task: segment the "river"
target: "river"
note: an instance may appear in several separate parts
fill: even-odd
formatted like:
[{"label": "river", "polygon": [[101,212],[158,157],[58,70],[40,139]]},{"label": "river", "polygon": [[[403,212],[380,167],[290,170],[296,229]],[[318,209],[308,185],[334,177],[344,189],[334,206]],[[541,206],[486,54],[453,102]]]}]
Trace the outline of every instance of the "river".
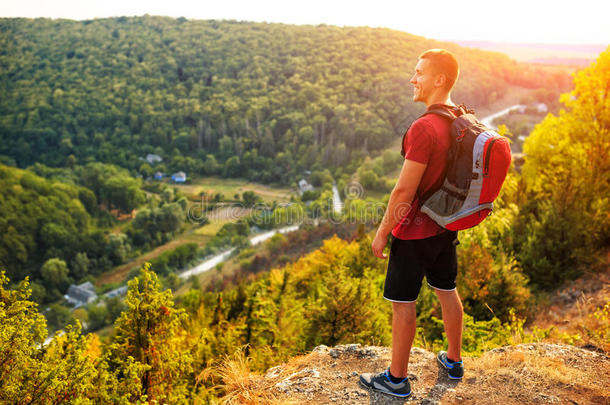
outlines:
[{"label": "river", "polygon": [[333,209],[336,214],[340,214],[342,211],[344,206],[342,201],[341,200],[340,196],[336,183],[333,183],[332,189],[333,193]]},{"label": "river", "polygon": [[525,105],[517,104],[512,106],[511,106],[504,109],[500,111],[480,119],[481,123],[490,128],[496,130],[494,129],[498,129],[492,124],[493,120],[508,113],[513,110],[523,108],[525,107]]},{"label": "river", "polygon": [[[236,248],[233,247],[217,254],[209,258],[192,268],[179,273],[179,277],[185,279],[193,275],[196,275],[210,270],[214,268],[219,264],[227,260]],[[250,242],[253,246],[259,244],[269,239],[277,233],[287,233],[295,231],[299,229],[299,225],[293,225],[265,232],[254,236],[250,238]]]}]

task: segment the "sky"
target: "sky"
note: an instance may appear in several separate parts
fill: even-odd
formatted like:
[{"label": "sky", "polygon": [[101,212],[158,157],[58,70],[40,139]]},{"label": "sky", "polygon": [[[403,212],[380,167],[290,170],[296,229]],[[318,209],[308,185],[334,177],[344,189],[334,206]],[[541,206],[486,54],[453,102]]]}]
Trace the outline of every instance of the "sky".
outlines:
[{"label": "sky", "polygon": [[114,16],[159,15],[192,19],[225,19],[296,24],[325,24],[343,26],[387,27],[438,40],[468,40],[521,43],[606,44],[610,43],[610,1],[606,0],[511,0],[507,1],[489,0],[371,0],[367,1],[319,0],[256,0],[242,1],[232,0],[200,1],[170,0],[0,0],[0,17],[42,17],[75,19],[79,20]]}]

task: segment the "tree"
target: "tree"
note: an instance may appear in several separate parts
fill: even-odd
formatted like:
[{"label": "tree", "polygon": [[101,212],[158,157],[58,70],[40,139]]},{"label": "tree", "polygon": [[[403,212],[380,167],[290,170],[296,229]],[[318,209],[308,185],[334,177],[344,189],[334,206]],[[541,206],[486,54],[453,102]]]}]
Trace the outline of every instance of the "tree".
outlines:
[{"label": "tree", "polygon": [[63,328],[67,325],[74,322],[74,319],[70,310],[63,305],[59,304],[51,304],[48,309],[45,313],[47,320],[49,328],[52,331],[58,330]]},{"label": "tree", "polygon": [[85,252],[78,252],[74,258],[71,263],[72,274],[73,274],[76,280],[78,280],[88,274],[89,267],[90,261]]},{"label": "tree", "polygon": [[150,178],[153,176],[154,172],[153,168],[147,163],[143,163],[140,167],[139,169],[139,173],[146,179],[146,178]]},{"label": "tree", "polygon": [[257,202],[262,201],[262,198],[252,191],[246,191],[242,194],[242,198],[246,207],[250,207],[254,206]]},{"label": "tree", "polygon": [[[3,289],[9,281],[3,270],[0,274],[0,358],[0,402],[21,405],[29,404],[78,403],[90,403],[89,398],[95,403],[122,401],[126,398],[110,397],[110,386],[97,387],[97,381],[108,381],[103,367],[98,367],[100,362],[89,350],[90,338],[80,335],[80,323],[67,327],[64,336],[57,336],[45,347],[43,343],[47,335],[45,318],[37,311],[37,304],[29,300],[30,292],[28,279],[21,282],[17,290],[12,291]],[[93,388],[103,388],[99,391]]]},{"label": "tree", "polygon": [[106,250],[109,258],[116,265],[123,263],[127,258],[132,249],[126,234],[118,233],[120,234],[112,234],[108,235],[108,242],[106,246]]},{"label": "tree", "polygon": [[217,161],[217,160],[214,155],[210,154],[206,156],[206,159],[203,164],[203,169],[205,173],[205,174],[210,175],[218,174],[220,170],[221,167]]},{"label": "tree", "polygon": [[547,288],[552,288],[564,281],[580,274],[578,265],[590,262],[597,255],[591,254],[606,246],[610,236],[610,201],[607,197],[610,193],[610,139],[610,49],[608,49],[589,67],[577,73],[574,80],[574,90],[560,98],[567,108],[555,116],[550,114],[539,124],[525,141],[524,148],[526,159],[522,169],[525,197],[522,213],[516,225],[515,247],[524,270],[535,284]]},{"label": "tree", "polygon": [[130,358],[136,368],[139,385],[136,390],[142,395],[146,395],[147,401],[154,401],[170,403],[177,403],[185,401],[188,395],[187,378],[191,371],[192,358],[185,344],[184,336],[180,331],[180,323],[185,320],[185,311],[174,308],[171,290],[161,291],[161,286],[156,274],[151,271],[146,263],[138,276],[128,282],[128,291],[125,301],[127,308],[116,321],[116,338],[110,347],[109,364],[120,374],[130,366]]},{"label": "tree", "polygon": [[106,306],[108,313],[109,319],[109,323],[114,323],[117,318],[121,315],[121,313],[127,309],[126,305],[121,297],[113,297],[105,299]]},{"label": "tree", "polygon": [[87,330],[91,332],[100,329],[109,324],[109,315],[107,307],[103,305],[97,305],[93,304],[88,306],[88,316],[89,322]]},{"label": "tree", "polygon": [[239,175],[241,166],[240,164],[240,160],[238,156],[232,156],[225,162],[225,166],[224,168],[223,175],[226,177],[235,177]]},{"label": "tree", "polygon": [[97,206],[97,200],[95,194],[90,190],[86,188],[80,188],[78,192],[78,197],[89,214],[94,215],[97,211],[98,207]]},{"label": "tree", "polygon": [[173,200],[174,196],[174,193],[172,189],[168,187],[169,188],[165,188],[161,193],[161,198],[164,203],[169,203]]},{"label": "tree", "polygon": [[48,294],[55,299],[62,297],[62,292],[67,289],[69,282],[68,274],[69,272],[67,265],[63,260],[57,258],[53,258],[46,261],[43,265],[40,270],[41,275],[48,289]]},{"label": "tree", "polygon": [[357,280],[346,275],[346,269],[339,267],[332,270],[324,280],[325,287],[320,305],[310,308],[311,324],[311,336],[314,340],[314,344],[322,343],[332,346],[342,342],[350,341],[361,333],[368,330],[375,317],[373,310],[369,304],[372,298],[370,281],[365,278]]},{"label": "tree", "polygon": [[184,220],[185,213],[180,205],[176,203],[167,204],[161,207],[157,215],[158,217],[158,226],[160,231],[166,233],[174,232],[179,229]]}]

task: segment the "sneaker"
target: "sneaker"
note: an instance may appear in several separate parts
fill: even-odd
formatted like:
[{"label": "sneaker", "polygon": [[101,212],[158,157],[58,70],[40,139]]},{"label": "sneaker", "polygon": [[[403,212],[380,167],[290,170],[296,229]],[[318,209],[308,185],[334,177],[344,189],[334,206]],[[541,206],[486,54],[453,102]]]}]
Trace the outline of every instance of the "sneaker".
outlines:
[{"label": "sneaker", "polygon": [[363,387],[398,397],[408,397],[411,393],[410,383],[407,377],[398,383],[393,383],[390,378],[389,373],[389,368],[384,371],[377,374],[365,373],[360,375],[360,383]]},{"label": "sneaker", "polygon": [[458,380],[462,378],[464,373],[463,365],[463,361],[452,362],[448,360],[447,356],[447,352],[443,351],[440,351],[437,357],[438,362],[446,369],[447,369],[449,378]]}]

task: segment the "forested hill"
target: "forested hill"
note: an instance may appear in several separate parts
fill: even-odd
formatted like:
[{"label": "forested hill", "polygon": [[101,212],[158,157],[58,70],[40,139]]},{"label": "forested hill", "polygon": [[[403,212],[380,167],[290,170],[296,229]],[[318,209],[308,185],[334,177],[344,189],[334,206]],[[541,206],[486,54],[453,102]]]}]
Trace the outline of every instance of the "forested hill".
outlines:
[{"label": "forested hill", "polygon": [[[191,173],[237,175],[253,180],[291,182],[303,171],[342,167],[351,171],[365,155],[376,153],[401,133],[420,110],[412,101],[409,80],[417,55],[430,47],[445,47],[455,52],[462,63],[462,74],[453,99],[479,108],[501,96],[509,83],[557,91],[571,82],[565,74],[545,72],[544,68],[518,64],[501,54],[472,50],[387,29],[289,25],[227,21],[203,21],[145,16],[78,21],[42,19],[0,19],[0,161],[23,168],[37,162],[56,167],[99,161],[117,164],[147,176],[154,170],[183,170]],[[165,158],[161,166],[152,168],[138,158],[153,152]]]}]

